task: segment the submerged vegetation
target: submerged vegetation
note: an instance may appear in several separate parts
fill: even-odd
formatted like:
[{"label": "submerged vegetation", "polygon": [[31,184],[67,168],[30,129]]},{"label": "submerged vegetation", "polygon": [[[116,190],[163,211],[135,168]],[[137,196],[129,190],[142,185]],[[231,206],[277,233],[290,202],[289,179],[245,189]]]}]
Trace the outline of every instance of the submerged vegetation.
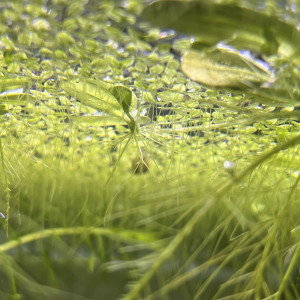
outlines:
[{"label": "submerged vegetation", "polygon": [[[50,0],[16,1],[0,2],[0,226],[0,299],[148,299],[300,299],[299,279],[300,204],[299,199],[300,162],[299,155],[299,76],[298,29],[299,7],[291,0],[281,7],[276,1],[222,1],[209,7],[209,18],[193,28],[193,18],[183,14],[182,5],[194,13],[199,12],[194,6],[206,1],[157,1],[147,6],[143,1]],[[247,9],[259,19],[251,28],[235,19],[227,23],[230,12],[245,12]],[[269,26],[260,31],[259,26],[265,19]],[[242,55],[240,50],[251,50],[251,57]],[[202,26],[209,29],[201,36]]]}]

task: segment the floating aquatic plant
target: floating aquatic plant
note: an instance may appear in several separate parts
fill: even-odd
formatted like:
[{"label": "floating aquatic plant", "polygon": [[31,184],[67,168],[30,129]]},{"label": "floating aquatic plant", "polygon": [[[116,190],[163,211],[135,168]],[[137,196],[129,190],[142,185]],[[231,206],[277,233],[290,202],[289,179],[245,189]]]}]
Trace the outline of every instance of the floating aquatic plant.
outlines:
[{"label": "floating aquatic plant", "polygon": [[0,3],[0,159],[0,227],[0,298],[69,299],[208,299],[241,298],[260,299],[268,297],[294,299],[298,298],[299,230],[299,119],[298,102],[299,88],[298,35],[295,25],[299,9],[275,8],[275,1],[268,1],[263,10],[252,1],[155,1],[148,6],[140,1],[17,1]]}]

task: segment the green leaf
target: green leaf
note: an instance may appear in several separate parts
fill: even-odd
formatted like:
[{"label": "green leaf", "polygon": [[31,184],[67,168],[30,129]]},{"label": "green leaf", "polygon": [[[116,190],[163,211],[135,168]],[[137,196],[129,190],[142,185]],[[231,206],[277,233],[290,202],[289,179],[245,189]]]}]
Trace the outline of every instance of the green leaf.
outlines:
[{"label": "green leaf", "polygon": [[[285,56],[290,56],[298,51],[298,46],[300,43],[300,34],[294,26],[280,20],[274,16],[267,15],[262,12],[255,11],[244,7],[240,7],[232,4],[221,4],[214,1],[201,0],[193,1],[163,0],[161,1],[156,1],[149,5],[143,10],[142,15],[145,19],[150,21],[157,26],[172,28],[180,32],[194,35],[204,44],[208,46],[214,45],[221,41],[229,41],[234,38],[236,44],[242,49],[254,50],[267,55],[279,53]],[[256,49],[258,44],[261,49]],[[251,43],[256,40],[258,43]]]},{"label": "green leaf", "polygon": [[128,88],[124,86],[120,85],[118,85],[109,89],[109,90],[111,93],[118,101],[122,106],[123,109],[126,114],[129,114],[129,112],[135,109],[136,109],[136,98],[132,91]]},{"label": "green leaf", "polygon": [[6,109],[5,105],[0,105],[0,115],[3,115],[7,113],[8,111]]},{"label": "green leaf", "polygon": [[238,88],[242,89],[253,86],[253,84],[260,84],[264,82],[267,82],[272,78],[270,73],[262,68],[253,61],[235,52],[223,49],[216,49],[208,53],[191,50],[184,55],[182,59],[182,69],[185,74],[193,80],[201,83],[207,86],[220,87]]},{"label": "green leaf", "polygon": [[120,117],[124,115],[121,104],[119,102],[107,89],[103,88],[101,83],[97,83],[97,81],[90,81],[82,80],[80,81],[76,80],[72,80],[61,83],[61,88],[68,94],[72,96],[82,103],[88,106],[103,112]]}]

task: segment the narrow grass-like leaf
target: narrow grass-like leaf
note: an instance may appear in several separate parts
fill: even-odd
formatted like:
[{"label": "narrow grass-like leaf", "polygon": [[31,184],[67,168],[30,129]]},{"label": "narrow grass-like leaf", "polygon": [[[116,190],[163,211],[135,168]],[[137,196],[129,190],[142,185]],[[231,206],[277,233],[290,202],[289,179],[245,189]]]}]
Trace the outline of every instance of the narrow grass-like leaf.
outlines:
[{"label": "narrow grass-like leaf", "polygon": [[190,234],[201,217],[210,210],[214,203],[214,200],[210,200],[200,209],[194,215],[184,227],[164,250],[157,259],[151,267],[140,279],[128,294],[124,296],[123,300],[132,300],[136,299],[142,290],[150,281],[155,273],[161,266],[174,252],[187,236]]},{"label": "narrow grass-like leaf", "polygon": [[5,92],[0,95],[0,102],[10,103],[15,104],[21,103],[21,105],[25,101],[29,101],[36,100],[34,96],[28,93],[21,92],[17,92],[17,91],[15,92]]},{"label": "narrow grass-like leaf", "polygon": [[0,77],[0,92],[2,92],[6,90],[11,90],[27,86],[28,85],[30,81],[29,78],[25,77],[7,78],[8,77],[4,77],[6,78]]},{"label": "narrow grass-like leaf", "polygon": [[47,229],[25,235],[16,240],[11,240],[7,242],[0,245],[0,253],[2,253],[19,246],[30,242],[35,241],[53,236],[72,235],[103,235],[115,240],[118,240],[130,243],[134,243],[138,242],[143,243],[149,243],[157,241],[159,236],[157,234],[150,232],[140,232],[131,230],[125,230],[118,228],[109,228],[87,227],[70,227],[68,228],[55,228]]}]

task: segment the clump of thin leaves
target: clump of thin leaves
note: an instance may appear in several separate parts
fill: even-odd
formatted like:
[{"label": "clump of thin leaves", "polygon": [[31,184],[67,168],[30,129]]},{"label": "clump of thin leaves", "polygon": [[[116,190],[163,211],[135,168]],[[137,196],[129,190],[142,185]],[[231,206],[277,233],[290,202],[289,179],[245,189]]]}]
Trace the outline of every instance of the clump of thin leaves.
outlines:
[{"label": "clump of thin leaves", "polygon": [[[221,35],[212,35],[208,45],[173,30],[150,25],[140,16],[157,5],[181,5],[181,1],[158,1],[148,6],[139,1],[55,1],[7,1],[0,5],[0,93],[0,279],[0,299],[7,299],[248,299],[296,299],[299,295],[299,200],[299,118],[297,98],[298,63],[296,54],[284,56],[269,32],[257,33],[256,26],[249,28],[251,34],[247,35],[247,26],[239,26],[244,34],[228,36],[236,48],[245,41],[251,44],[253,35],[259,35],[258,44],[277,72],[274,83],[274,70],[264,70],[257,62],[221,45],[214,47]],[[268,0],[268,16],[256,6],[223,2],[219,7],[236,7],[235,11],[255,10],[260,22],[266,18],[275,27],[283,22],[284,13],[273,13]],[[206,86],[202,85],[203,77],[188,62],[194,54],[208,72],[230,75],[225,82],[223,76],[212,85],[210,76],[206,77]],[[280,42],[294,50],[289,37],[280,32]],[[191,55],[180,61],[181,55],[188,50]],[[293,30],[294,18],[284,29]],[[196,82],[188,78],[183,72],[195,75]],[[243,74],[243,83],[237,76],[240,70]],[[228,23],[222,30],[233,30]],[[194,53],[202,47],[207,51]],[[186,1],[185,7],[195,1]]]}]

